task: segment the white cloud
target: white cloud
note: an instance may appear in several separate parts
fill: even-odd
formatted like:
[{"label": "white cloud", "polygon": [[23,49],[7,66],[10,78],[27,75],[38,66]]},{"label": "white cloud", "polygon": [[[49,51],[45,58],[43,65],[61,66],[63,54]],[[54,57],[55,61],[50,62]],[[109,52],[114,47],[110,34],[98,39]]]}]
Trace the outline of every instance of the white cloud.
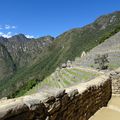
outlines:
[{"label": "white cloud", "polygon": [[11,26],[12,29],[16,29],[16,26]]},{"label": "white cloud", "polygon": [[3,35],[3,32],[0,32],[0,36]]},{"label": "white cloud", "polygon": [[10,29],[12,27],[9,25],[5,25],[5,29]]},{"label": "white cloud", "polygon": [[4,29],[8,29],[6,30],[11,29],[16,29],[16,26],[6,25],[5,25]]},{"label": "white cloud", "polygon": [[28,38],[34,38],[34,36],[30,35],[24,35]]},{"label": "white cloud", "polygon": [[[0,30],[0,36],[7,38],[13,37],[11,36],[18,34],[16,33],[14,34],[11,32],[10,31],[6,33],[5,32],[1,32]],[[28,35],[24,35],[28,38],[36,38],[34,36],[30,35],[26,34]]]},{"label": "white cloud", "polygon": [[11,32],[7,32],[7,33],[0,32],[0,36],[7,38],[8,38],[12,37],[12,33]]},{"label": "white cloud", "polygon": [[12,32],[8,32],[7,35],[10,36],[12,35]]},{"label": "white cloud", "polygon": [[0,30],[5,30],[14,29],[18,28],[14,25],[10,25],[6,24],[7,25],[0,25]]}]

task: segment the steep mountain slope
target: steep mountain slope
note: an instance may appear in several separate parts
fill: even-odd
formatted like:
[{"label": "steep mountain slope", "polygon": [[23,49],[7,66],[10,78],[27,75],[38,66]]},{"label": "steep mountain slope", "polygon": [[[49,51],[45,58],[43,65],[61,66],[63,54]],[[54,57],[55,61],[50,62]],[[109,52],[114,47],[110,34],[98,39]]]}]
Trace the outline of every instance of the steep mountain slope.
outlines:
[{"label": "steep mountain slope", "polygon": [[0,84],[2,81],[1,80],[3,79],[7,79],[8,78],[13,74],[16,69],[16,67],[14,63],[12,58],[9,53],[5,47],[5,45],[4,47],[1,43],[0,45]]},{"label": "steep mountain slope", "polygon": [[54,39],[53,37],[49,36],[42,37],[37,39],[29,39],[24,36],[26,35],[20,34],[18,35],[16,35],[8,39],[8,41],[3,43],[6,47],[11,55],[14,61],[18,68],[25,67],[23,66],[31,65],[31,63],[36,61],[37,59],[38,58],[42,56],[40,54],[43,52],[44,52],[43,47],[47,46],[52,43],[52,42]]},{"label": "steep mountain slope", "polygon": [[9,41],[8,40],[8,39],[1,36],[0,39],[0,43],[4,44]]},{"label": "steep mountain slope", "polygon": [[74,29],[65,33],[58,38],[57,44],[64,46],[64,53],[66,58],[73,59],[77,56],[80,56],[82,51],[82,50],[87,51],[88,51],[92,48],[96,46],[108,38],[113,35],[120,30],[120,12],[115,12],[115,13],[103,16],[99,18],[93,23],[82,28]]},{"label": "steep mountain slope", "polygon": [[[26,35],[20,34],[15,36],[14,36],[8,39],[6,38],[0,37],[0,43],[1,43],[0,45],[5,47],[2,47],[1,50],[1,54],[5,55],[4,56],[4,60],[2,55],[0,58],[1,58],[0,69],[1,69],[0,76],[0,80],[2,80],[2,79],[7,77],[7,75],[2,73],[4,72],[3,71],[7,70],[8,68],[4,66],[8,66],[8,62],[10,62],[10,60],[9,60],[10,57],[14,63],[14,66],[16,66],[16,69],[19,69],[25,66],[26,67],[32,63],[33,64],[37,59],[38,58],[42,57],[41,54],[41,53],[45,51],[42,49],[50,44],[51,44],[54,39],[53,37],[49,36],[43,37],[36,39],[29,39],[24,36]],[[7,52],[9,54],[9,57],[9,58],[8,58]],[[8,51],[6,52],[4,51]],[[16,73],[16,70],[15,71]]]},{"label": "steep mountain slope", "polygon": [[[82,28],[77,28],[66,32],[59,36],[53,41],[46,45],[46,44],[42,46],[42,53],[41,50],[41,43],[38,39],[36,43],[35,41],[37,40],[32,40],[33,43],[31,45],[31,40],[25,41],[27,40],[23,40],[26,42],[20,42],[10,39],[11,43],[9,42],[5,43],[5,45],[9,52],[10,52],[13,59],[18,67],[17,71],[12,77],[6,84],[1,84],[0,86],[4,86],[4,90],[3,87],[0,87],[0,96],[2,94],[5,96],[13,97],[17,95],[19,95],[20,91],[23,91],[23,93],[27,92],[27,90],[31,89],[34,85],[41,81],[53,72],[54,72],[55,68],[65,62],[69,59],[71,60],[75,60],[75,58],[81,56],[81,54],[84,50],[86,52],[90,50],[106,40],[106,39],[110,37],[116,33],[120,30],[120,12],[115,12],[113,13],[108,15],[102,16],[99,18],[94,22]],[[26,46],[27,44],[28,48],[27,52],[24,50],[26,50]],[[40,46],[37,45],[40,44]],[[15,41],[15,46],[14,44]],[[13,47],[11,46],[14,45]]]},{"label": "steep mountain slope", "polygon": [[80,59],[76,62],[74,62],[78,64],[76,65],[89,66],[95,66],[94,63],[94,59],[95,59],[97,55],[106,54],[106,53],[108,54],[109,64],[109,68],[116,68],[120,66],[120,32],[118,32],[118,33],[108,39],[104,42],[99,45],[91,50],[88,54],[81,59]]}]

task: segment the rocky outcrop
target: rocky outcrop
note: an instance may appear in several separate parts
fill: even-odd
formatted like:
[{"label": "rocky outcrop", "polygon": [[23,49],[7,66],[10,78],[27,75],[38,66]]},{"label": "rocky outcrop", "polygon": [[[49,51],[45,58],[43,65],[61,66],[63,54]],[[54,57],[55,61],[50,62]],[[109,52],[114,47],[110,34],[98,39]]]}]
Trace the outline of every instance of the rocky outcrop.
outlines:
[{"label": "rocky outcrop", "polygon": [[104,106],[106,106],[111,97],[111,81],[108,76],[101,76],[97,78],[86,83],[79,84],[75,86],[70,87],[64,90],[57,90],[48,94],[44,93],[38,93],[33,95],[21,97],[20,98],[5,100],[1,100],[0,103],[0,120],[87,120],[99,109]]}]

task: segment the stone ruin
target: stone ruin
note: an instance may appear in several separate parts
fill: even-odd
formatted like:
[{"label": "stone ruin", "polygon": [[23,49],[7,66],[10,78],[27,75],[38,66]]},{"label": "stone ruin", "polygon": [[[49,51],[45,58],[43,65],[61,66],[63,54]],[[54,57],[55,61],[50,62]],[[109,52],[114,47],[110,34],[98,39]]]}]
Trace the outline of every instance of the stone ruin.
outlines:
[{"label": "stone ruin", "polygon": [[64,68],[72,68],[72,61],[68,60],[67,62],[62,64],[61,67]]},{"label": "stone ruin", "polygon": [[0,120],[87,120],[100,108],[107,105],[107,104],[111,97],[111,81],[109,77],[103,76],[98,78],[97,78],[87,83],[81,84],[74,86],[61,90],[55,90],[57,91],[51,93],[47,96],[43,93],[38,93],[31,95],[13,99],[5,100],[0,101]]},{"label": "stone ruin", "polygon": [[13,99],[7,99],[9,100],[4,99],[0,100],[0,120],[87,120],[93,115],[101,108],[107,106],[107,104],[111,98],[112,94],[120,94],[120,69],[119,69],[115,71],[108,74],[110,75],[103,75],[85,83],[78,84],[74,86],[64,89],[58,89],[53,92],[49,92],[49,94],[43,93],[38,93],[31,95],[21,97]]},{"label": "stone ruin", "polygon": [[81,55],[81,59],[82,58],[86,56],[86,52],[84,50]]}]

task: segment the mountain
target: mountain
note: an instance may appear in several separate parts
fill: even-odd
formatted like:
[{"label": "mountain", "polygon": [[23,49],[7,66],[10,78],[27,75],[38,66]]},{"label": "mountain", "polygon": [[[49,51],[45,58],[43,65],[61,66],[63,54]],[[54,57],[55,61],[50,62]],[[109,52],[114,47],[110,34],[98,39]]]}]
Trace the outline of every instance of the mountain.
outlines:
[{"label": "mountain", "polygon": [[7,50],[4,45],[0,44],[0,83],[1,85],[1,82],[4,82],[2,81],[1,80],[4,79],[8,79],[12,74],[13,76],[14,71],[15,73],[16,67],[10,54]]},{"label": "mountain", "polygon": [[4,44],[9,41],[8,40],[8,39],[1,36],[0,39],[0,43]]},{"label": "mountain", "polygon": [[[57,67],[64,63],[68,60],[74,61],[76,57],[80,57],[83,51],[88,52],[93,48],[102,43],[108,38],[109,38],[114,35],[118,32],[120,31],[120,12],[118,11],[113,13],[99,17],[96,21],[82,28],[77,28],[67,31],[56,38],[50,37],[51,36],[44,37],[37,39],[29,39],[25,38],[25,36],[20,34],[20,35],[12,37],[13,38],[8,39],[8,42],[2,42],[10,54],[17,68],[17,69],[10,79],[9,78],[7,83],[5,84],[0,84],[0,94],[1,97],[6,96],[13,97],[22,95],[26,92],[53,72],[54,72]],[[4,86],[4,88],[2,87],[1,86]]]},{"label": "mountain", "polygon": [[8,42],[5,42],[4,44],[8,50],[12,57],[14,61],[18,68],[20,68],[28,65],[28,62],[30,66],[31,64],[29,63],[36,61],[39,56],[43,51],[44,53],[43,48],[43,47],[47,46],[52,43],[52,42],[54,39],[53,37],[49,36],[42,37],[37,39],[30,39],[25,37],[25,35],[21,34],[17,35],[16,35],[8,39]]}]

